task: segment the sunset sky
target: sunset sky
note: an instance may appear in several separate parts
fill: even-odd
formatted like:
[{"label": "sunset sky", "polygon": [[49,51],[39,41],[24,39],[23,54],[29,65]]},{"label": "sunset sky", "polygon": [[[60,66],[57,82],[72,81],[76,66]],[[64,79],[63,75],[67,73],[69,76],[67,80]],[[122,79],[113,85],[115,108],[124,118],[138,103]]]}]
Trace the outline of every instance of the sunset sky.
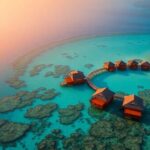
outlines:
[{"label": "sunset sky", "polygon": [[81,35],[102,34],[107,33],[130,32],[150,32],[150,0],[0,0],[0,62],[3,63],[10,62],[17,57],[33,49],[44,45],[54,41],[58,41],[62,39],[73,37],[78,37]]}]

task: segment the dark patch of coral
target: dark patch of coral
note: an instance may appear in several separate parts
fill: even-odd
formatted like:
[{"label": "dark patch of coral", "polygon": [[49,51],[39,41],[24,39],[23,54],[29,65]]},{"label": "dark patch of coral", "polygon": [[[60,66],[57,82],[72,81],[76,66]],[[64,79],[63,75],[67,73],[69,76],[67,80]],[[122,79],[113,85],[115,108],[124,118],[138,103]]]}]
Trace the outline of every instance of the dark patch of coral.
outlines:
[{"label": "dark patch of coral", "polygon": [[15,95],[11,96],[7,96],[0,99],[0,113],[6,113],[4,112],[14,111],[12,110],[23,108],[27,106],[32,105],[32,104],[36,98],[40,98],[42,100],[50,100],[54,98],[60,94],[61,93],[56,92],[56,90],[54,89],[46,89],[41,87],[41,88],[38,89],[30,92],[28,91],[21,91],[16,93]]},{"label": "dark patch of coral", "polygon": [[67,124],[65,125],[71,124],[76,120],[82,115],[81,111],[83,110],[84,106],[82,103],[80,103],[76,105],[71,105],[66,108],[62,109],[59,109],[60,121],[61,124]]},{"label": "dark patch of coral", "polygon": [[11,78],[5,82],[8,83],[10,87],[12,87],[16,89],[18,89],[26,86],[26,85],[25,81],[24,81],[20,79],[18,78],[20,77],[13,77]]},{"label": "dark patch of coral", "polygon": [[61,133],[61,130],[59,129],[54,129],[51,133],[47,135],[44,139],[40,141],[37,145],[38,150],[58,150],[59,146],[57,145],[59,145],[59,141],[60,141],[65,138],[64,137]]},{"label": "dark patch of coral", "polygon": [[34,66],[30,71],[29,73],[31,77],[32,75],[32,77],[37,75],[42,71],[47,68],[52,66],[52,64],[41,64]]},{"label": "dark patch of coral", "polygon": [[51,103],[43,105],[39,105],[33,108],[28,109],[25,115],[25,117],[30,118],[34,118],[39,119],[51,116],[53,111],[56,110],[57,106],[57,104]]},{"label": "dark patch of coral", "polygon": [[135,121],[122,119],[123,118],[113,117],[115,116],[108,118],[103,118],[92,125],[89,131],[90,135],[94,137],[103,144],[105,144],[106,149],[107,148],[112,147],[116,147],[115,145],[116,143],[118,147],[118,144],[126,149],[141,149],[141,145],[143,141],[144,131],[145,133],[144,129],[140,123]]},{"label": "dark patch of coral", "polygon": [[85,64],[85,66],[84,64],[85,68],[91,69],[94,65],[92,64]]},{"label": "dark patch of coral", "polygon": [[51,71],[49,71],[45,73],[45,77],[49,77],[54,75],[55,74]]},{"label": "dark patch of coral", "polygon": [[[39,56],[43,51],[43,49],[38,49],[37,51],[37,49],[32,51],[31,52],[20,57],[15,61],[14,61],[12,65],[13,67],[14,73],[12,78],[11,78],[7,81],[6,81],[11,87],[16,88],[20,88],[25,86],[27,84],[23,83],[25,82],[21,80],[20,77],[23,76],[26,71],[26,70],[28,66],[32,61],[35,57]],[[46,48],[45,50],[47,50]]]},{"label": "dark patch of coral", "polygon": [[67,75],[71,70],[69,66],[67,65],[55,65],[54,70],[55,71],[50,71],[45,74],[45,77],[51,76],[55,78],[59,78],[58,77]]},{"label": "dark patch of coral", "polygon": [[83,150],[106,150],[104,149],[111,150],[124,150],[128,149],[133,150],[140,150],[144,139],[143,137],[145,133],[144,129],[140,123],[130,120],[126,120],[114,116],[106,117],[103,116],[100,120],[96,122],[91,126],[88,134],[85,134],[82,130],[78,130],[74,133],[70,135],[70,137],[65,138],[63,141],[63,146],[65,150],[70,150],[74,149]]},{"label": "dark patch of coral", "polygon": [[66,53],[62,53],[62,55],[68,59],[73,59],[78,57],[78,54],[76,53],[70,54]]},{"label": "dark patch of coral", "polygon": [[104,111],[95,107],[92,106],[88,108],[88,114],[93,117],[98,118],[100,118],[104,113]]},{"label": "dark patch of coral", "polygon": [[2,113],[12,111],[16,109],[22,108],[26,106],[31,105],[33,101],[36,96],[36,92],[29,92],[25,91],[21,91],[19,92],[14,96],[9,96],[5,97],[0,100],[0,113]]},{"label": "dark patch of coral", "polygon": [[26,124],[11,122],[4,120],[0,120],[0,142],[1,144],[6,143],[13,142],[25,135],[26,132],[30,129],[30,125]]},{"label": "dark patch of coral", "polygon": [[138,95],[143,99],[145,104],[148,105],[150,105],[150,89],[144,89],[146,90],[142,90],[138,92]]},{"label": "dark patch of coral", "polygon": [[47,89],[41,91],[43,92],[39,94],[38,93],[37,97],[43,100],[49,100],[53,99],[61,93],[55,91],[57,90],[54,89],[49,89],[45,90]]},{"label": "dark patch of coral", "polygon": [[[13,76],[14,77],[12,77],[5,82],[8,83],[10,87],[12,87],[16,89],[18,89],[26,86],[26,85],[25,81],[24,81],[19,78],[23,75],[24,75],[26,68],[26,66],[28,62],[26,62],[28,60],[25,60],[25,62],[22,62],[19,64],[15,63],[17,64],[14,64],[14,68],[16,72],[15,73]],[[30,76],[34,76],[37,75],[44,69],[52,66],[52,64],[40,64],[38,65],[33,67],[31,71],[30,69]]]},{"label": "dark patch of coral", "polygon": [[33,120],[33,122],[31,124],[31,132],[34,134],[33,139],[34,141],[34,139],[38,139],[40,136],[41,138],[41,136],[44,132],[46,128],[50,128],[51,124],[47,119],[48,118],[44,118],[40,119],[40,121],[38,120]]}]

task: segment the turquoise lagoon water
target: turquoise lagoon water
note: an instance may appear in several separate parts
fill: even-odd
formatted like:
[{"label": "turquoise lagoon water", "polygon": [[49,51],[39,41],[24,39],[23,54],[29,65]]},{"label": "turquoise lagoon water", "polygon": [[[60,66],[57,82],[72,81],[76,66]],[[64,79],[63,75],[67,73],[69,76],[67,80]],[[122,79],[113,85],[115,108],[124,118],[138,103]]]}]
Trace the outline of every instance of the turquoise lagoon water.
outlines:
[{"label": "turquoise lagoon water", "polygon": [[[45,129],[41,135],[33,139],[34,134],[30,132],[18,142],[16,148],[10,147],[7,149],[14,150],[12,149],[22,150],[23,148],[20,143],[20,142],[25,144],[28,150],[36,149],[36,143],[42,139],[54,129],[60,128],[65,136],[68,136],[76,130],[76,129],[81,128],[86,133],[90,127],[90,125],[87,121],[88,118],[92,124],[98,119],[91,117],[88,113],[88,109],[90,106],[90,98],[94,91],[85,84],[80,86],[70,87],[65,88],[60,86],[60,83],[63,79],[63,77],[58,78],[48,77],[44,77],[45,73],[49,71],[53,71],[54,67],[49,68],[44,70],[34,77],[30,77],[29,72],[33,67],[39,64],[44,64],[63,65],[69,65],[71,69],[75,69],[83,71],[86,75],[93,70],[101,67],[105,61],[114,61],[122,59],[122,60],[126,61],[130,59],[137,59],[150,60],[150,34],[140,35],[137,34],[133,35],[122,35],[102,36],[85,39],[83,39],[76,41],[63,44],[54,48],[50,48],[47,52],[42,53],[41,55],[34,59],[27,69],[25,73],[21,78],[27,83],[27,87],[19,89],[22,90],[26,90],[31,91],[41,87],[51,88],[55,88],[61,94],[54,99],[49,101],[44,101],[37,99],[33,104],[33,105],[25,108],[4,114],[0,114],[0,118],[18,122],[29,123],[33,120],[28,119],[24,117],[26,110],[40,104],[44,104],[49,102],[53,102],[58,104],[60,108],[64,108],[70,105],[78,104],[80,102],[84,103],[85,107],[81,114],[84,114],[71,125],[63,125],[59,123],[59,116],[56,110],[51,117],[47,118],[47,122],[51,122],[51,126]],[[94,78],[93,81],[97,86],[102,87],[108,87],[115,91],[120,91],[131,94],[137,94],[139,88],[150,89],[150,72],[132,71],[127,71],[125,72],[105,73],[101,75]],[[10,93],[16,92],[11,88],[10,88],[5,85],[6,91],[5,95],[11,95]],[[93,67],[89,69],[85,67],[85,64],[93,64]],[[150,148],[150,145],[148,145],[149,138],[148,136],[145,148],[146,149]],[[106,113],[108,116],[111,112],[107,111]],[[5,96],[2,93],[0,96]],[[63,54],[66,53],[68,57]]]},{"label": "turquoise lagoon water", "polygon": [[135,71],[128,70],[124,72],[120,71],[115,72],[111,73],[109,73],[107,72],[99,76],[97,76],[92,80],[95,84],[96,86],[101,87],[108,87],[114,91],[117,92],[121,91],[126,93],[129,94],[135,94],[137,95],[139,90],[144,89],[148,89],[150,87],[149,83],[150,77],[148,72],[136,71]]}]

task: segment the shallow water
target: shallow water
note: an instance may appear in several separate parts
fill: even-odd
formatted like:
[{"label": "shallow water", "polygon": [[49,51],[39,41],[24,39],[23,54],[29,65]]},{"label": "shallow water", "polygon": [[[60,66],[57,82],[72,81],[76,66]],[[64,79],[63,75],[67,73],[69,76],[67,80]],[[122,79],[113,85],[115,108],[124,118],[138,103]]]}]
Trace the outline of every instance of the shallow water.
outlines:
[{"label": "shallow water", "polygon": [[137,70],[139,71],[119,71],[111,73],[108,73],[108,72],[94,78],[93,81],[94,82],[96,86],[101,87],[108,87],[114,91],[116,92],[119,91],[123,91],[128,94],[135,94],[137,95],[139,90],[142,89],[142,90],[150,88],[149,87],[150,74],[149,72],[145,72],[141,71]]},{"label": "shallow water", "polygon": [[[40,104],[45,104],[49,102],[57,103],[60,108],[64,108],[70,105],[78,104],[80,102],[86,106],[82,112],[83,115],[72,124],[70,125],[63,125],[59,123],[59,116],[57,111],[54,112],[52,116],[45,120],[52,123],[50,127],[45,128],[42,134],[34,139],[31,138],[34,137],[34,133],[29,132],[26,136],[21,139],[21,142],[25,144],[28,150],[36,149],[35,143],[39,142],[42,139],[54,129],[62,129],[63,135],[68,136],[75,131],[75,129],[81,128],[87,133],[90,126],[86,119],[88,118],[93,124],[97,119],[92,117],[88,114],[88,109],[90,106],[90,98],[94,91],[87,86],[86,84],[84,85],[72,87],[61,87],[59,83],[63,80],[63,76],[57,78],[51,77],[44,77],[45,73],[49,71],[53,71],[55,65],[68,65],[71,69],[75,69],[83,71],[87,75],[91,71],[95,69],[101,68],[105,61],[114,61],[122,59],[122,60],[126,61],[130,59],[137,59],[150,60],[150,34],[141,35],[135,34],[137,35],[123,35],[103,36],[92,38],[84,39],[61,45],[51,49],[33,60],[34,61],[30,64],[25,73],[21,78],[27,83],[27,87],[22,88],[19,90],[26,90],[31,91],[36,89],[40,87],[53,88],[62,93],[54,99],[49,101],[42,101],[38,99],[34,101],[33,105],[25,108],[4,114],[0,114],[0,118],[9,120],[17,122],[28,123],[32,122],[32,119],[28,119],[24,117],[26,110]],[[116,92],[121,91],[130,94],[137,94],[139,90],[144,89],[150,89],[150,72],[134,71],[127,71],[125,72],[105,73],[101,75],[94,78],[93,81],[97,86],[102,87],[108,87]],[[53,66],[45,69],[36,76],[34,77],[30,77],[29,72],[32,68],[39,64],[53,64]],[[14,92],[14,89],[10,88],[6,85],[4,86],[6,93],[0,93],[0,96],[9,95]],[[7,149],[16,149],[20,150],[24,149],[18,141],[16,148],[10,147]],[[89,68],[84,67],[87,64],[93,64],[93,67]],[[106,111],[105,114],[109,115],[112,111]],[[150,148],[149,144],[145,149]],[[148,143],[149,139],[148,137],[146,143]]]}]

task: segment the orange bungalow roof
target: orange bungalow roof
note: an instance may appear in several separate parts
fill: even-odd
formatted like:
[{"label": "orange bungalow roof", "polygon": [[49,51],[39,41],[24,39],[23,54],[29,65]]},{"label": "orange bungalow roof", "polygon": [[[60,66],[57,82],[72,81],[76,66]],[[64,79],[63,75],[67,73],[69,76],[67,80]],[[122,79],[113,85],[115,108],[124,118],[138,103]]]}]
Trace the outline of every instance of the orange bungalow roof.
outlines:
[{"label": "orange bungalow roof", "polygon": [[92,95],[95,95],[99,93],[101,93],[107,89],[108,88],[100,88],[96,90],[96,92]]},{"label": "orange bungalow roof", "polygon": [[70,77],[74,80],[75,79],[84,79],[85,77],[83,73],[83,72],[75,70],[73,70],[69,73]]},{"label": "orange bungalow roof", "polygon": [[106,63],[105,61],[104,66],[107,66],[112,67],[110,66],[114,67],[114,63],[113,63],[109,61],[107,62]]},{"label": "orange bungalow roof", "polygon": [[123,107],[137,110],[143,110],[143,100],[139,97],[135,95],[130,95],[128,96],[124,96],[123,104],[122,105]]},{"label": "orange bungalow roof", "polygon": [[150,63],[147,61],[143,61],[143,63],[142,61],[140,65],[143,65],[150,66]]},{"label": "orange bungalow roof", "polygon": [[128,65],[137,64],[138,64],[138,62],[134,60],[129,60],[128,63]]},{"label": "orange bungalow roof", "polygon": [[126,63],[124,61],[120,60],[118,61],[116,61],[115,64],[118,65],[126,65]]},{"label": "orange bungalow roof", "polygon": [[70,75],[75,74],[79,72],[76,70],[73,70],[69,73],[72,74]]},{"label": "orange bungalow roof", "polygon": [[103,101],[108,101],[114,96],[114,92],[113,92],[107,88],[99,88],[99,90],[98,88],[94,94],[93,93],[93,98],[99,98],[99,97],[103,99],[105,100]]}]

